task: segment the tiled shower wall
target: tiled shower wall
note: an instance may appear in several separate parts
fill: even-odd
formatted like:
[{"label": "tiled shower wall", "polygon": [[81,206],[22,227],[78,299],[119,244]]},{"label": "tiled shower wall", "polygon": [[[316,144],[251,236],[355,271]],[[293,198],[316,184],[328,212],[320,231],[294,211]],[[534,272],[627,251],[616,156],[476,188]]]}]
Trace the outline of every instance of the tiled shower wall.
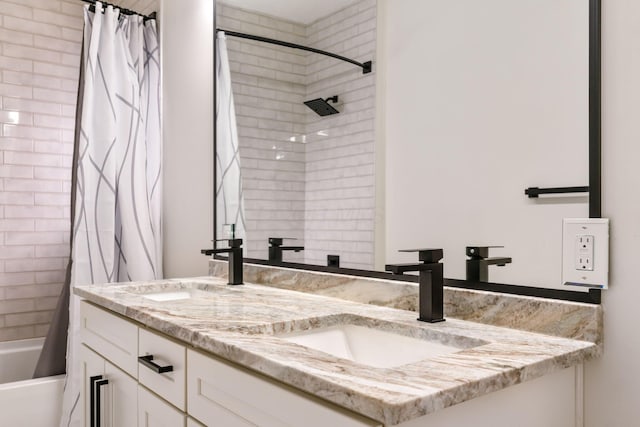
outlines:
[{"label": "tiled shower wall", "polygon": [[[363,75],[359,68],[324,56],[247,40],[227,37],[237,117],[249,242],[246,246],[246,257],[267,258],[267,237],[294,237],[304,242],[305,251],[299,254],[286,252],[285,261],[326,264],[326,254],[339,254],[344,267],[373,269],[374,162],[374,113],[375,99],[374,74]],[[217,14],[217,27],[313,46],[363,61],[375,59],[375,44],[376,0],[364,0],[307,26],[219,4]],[[306,107],[303,101],[320,97],[325,98],[338,94],[340,99],[339,106],[340,114],[321,118]]]},{"label": "tiled shower wall", "polygon": [[[306,132],[312,142],[306,144],[305,229],[305,259],[306,263],[326,265],[326,254],[340,254],[342,267],[372,270],[374,266],[374,241],[375,179],[374,162],[375,72],[363,75],[362,70],[350,64],[324,56],[311,54],[307,58],[307,99],[324,98],[335,95],[339,95],[339,114],[323,117],[313,114],[307,115]],[[372,59],[375,65],[376,37],[376,0],[362,0],[340,11],[313,23],[307,27],[307,43],[311,46],[363,62]]]},{"label": "tiled shower wall", "polygon": [[69,250],[69,199],[74,121],[82,30],[82,3],[78,1],[44,0],[0,0],[0,341],[37,337],[45,335],[62,286]]},{"label": "tiled shower wall", "polygon": [[[304,134],[305,108],[303,104],[305,93],[306,56],[300,51],[248,40],[228,37],[227,42],[238,128],[247,232],[245,246],[245,257],[268,258],[268,237],[286,237],[300,239],[304,237],[305,146],[298,139]],[[236,31],[305,44],[305,26],[249,12],[219,3],[216,17],[218,28]],[[286,261],[302,261],[304,253],[287,253]]]}]

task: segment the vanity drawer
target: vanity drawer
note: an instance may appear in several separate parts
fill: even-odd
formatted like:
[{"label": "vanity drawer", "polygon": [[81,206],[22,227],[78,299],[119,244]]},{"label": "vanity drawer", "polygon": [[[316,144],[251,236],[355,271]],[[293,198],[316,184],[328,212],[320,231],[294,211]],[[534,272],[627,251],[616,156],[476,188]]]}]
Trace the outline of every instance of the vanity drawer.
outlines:
[{"label": "vanity drawer", "polygon": [[[184,346],[140,327],[139,332],[139,356],[149,359],[152,355],[152,360],[140,360],[139,371],[139,382],[178,408],[184,411],[186,406],[185,400],[186,350]],[[159,372],[161,367],[171,366],[171,372]]]},{"label": "vanity drawer", "polygon": [[213,357],[204,355],[189,349],[187,355],[188,370],[187,377],[187,399],[188,413],[209,427],[243,427],[247,426],[276,427],[292,426],[319,427],[333,426],[350,427],[379,426],[379,424],[344,410],[269,379]]},{"label": "vanity drawer", "polygon": [[134,324],[102,309],[96,307],[85,301],[80,302],[80,337],[82,342],[115,365],[135,378],[138,376],[138,363],[137,359],[138,347],[138,327]]}]

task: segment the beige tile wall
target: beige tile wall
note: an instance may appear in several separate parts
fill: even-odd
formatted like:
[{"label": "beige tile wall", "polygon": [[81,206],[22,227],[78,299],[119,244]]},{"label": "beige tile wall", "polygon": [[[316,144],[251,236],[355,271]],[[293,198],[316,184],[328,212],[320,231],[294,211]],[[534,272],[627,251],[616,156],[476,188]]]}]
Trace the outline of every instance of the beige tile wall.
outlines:
[{"label": "beige tile wall", "polygon": [[45,335],[62,286],[69,250],[69,199],[75,106],[82,33],[82,3],[78,0],[0,0],[0,341],[37,337]]}]

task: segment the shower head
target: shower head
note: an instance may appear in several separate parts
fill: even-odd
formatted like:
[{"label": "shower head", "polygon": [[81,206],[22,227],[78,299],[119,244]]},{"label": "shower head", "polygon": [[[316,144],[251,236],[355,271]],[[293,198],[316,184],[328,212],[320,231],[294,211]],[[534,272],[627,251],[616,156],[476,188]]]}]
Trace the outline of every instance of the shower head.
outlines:
[{"label": "shower head", "polygon": [[334,103],[338,102],[338,95],[335,96],[327,98],[326,100],[321,98],[313,99],[315,100],[305,101],[304,104],[306,105],[320,116],[325,116],[339,113],[340,112],[327,102],[330,101]]}]

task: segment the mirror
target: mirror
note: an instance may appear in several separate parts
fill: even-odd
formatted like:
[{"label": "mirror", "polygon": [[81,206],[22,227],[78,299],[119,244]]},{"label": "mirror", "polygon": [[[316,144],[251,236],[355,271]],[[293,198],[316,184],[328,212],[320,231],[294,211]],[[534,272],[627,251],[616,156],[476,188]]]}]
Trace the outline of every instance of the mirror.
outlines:
[{"label": "mirror", "polygon": [[[562,289],[560,277],[562,217],[589,217],[589,205],[599,204],[599,194],[560,194],[530,199],[523,194],[526,187],[599,186],[599,175],[591,177],[589,150],[599,139],[599,94],[588,88],[599,75],[598,62],[589,64],[595,17],[590,11],[598,0],[457,0],[450,2],[428,0],[336,0],[310,6],[294,0],[273,1],[227,0],[216,2],[217,28],[274,38],[333,52],[362,62],[373,60],[373,73],[365,74],[354,65],[308,52],[230,37],[226,38],[238,126],[246,233],[244,257],[265,259],[282,256],[283,261],[327,266],[328,256],[339,256],[339,266],[366,270],[381,269],[385,263],[414,262],[413,256],[397,250],[423,246],[444,248],[445,277],[463,279],[466,275],[466,246],[506,246],[491,250],[490,256],[513,258],[505,267],[490,267],[488,281]],[[340,112],[322,117],[303,102],[318,99]],[[218,239],[221,235],[222,215],[216,217]],[[281,241],[269,238],[295,238]]]},{"label": "mirror", "polygon": [[[297,252],[285,249],[282,256],[285,261],[327,265],[327,255],[340,255],[342,265],[369,270],[374,269],[373,211],[374,207],[375,73],[363,74],[363,70],[353,64],[318,54],[235,37],[226,36],[238,128],[245,214],[245,257],[267,259],[269,255],[269,238],[292,238],[297,240],[284,240],[280,248],[304,246],[304,250]],[[363,62],[374,60],[376,53],[376,1],[333,0],[322,2],[268,1],[254,2],[262,10],[249,9],[252,2],[233,0],[216,4],[216,27],[313,47]],[[304,103],[319,99],[320,103],[335,109],[340,113],[322,116]],[[218,236],[225,220],[220,216],[218,223]]]}]

